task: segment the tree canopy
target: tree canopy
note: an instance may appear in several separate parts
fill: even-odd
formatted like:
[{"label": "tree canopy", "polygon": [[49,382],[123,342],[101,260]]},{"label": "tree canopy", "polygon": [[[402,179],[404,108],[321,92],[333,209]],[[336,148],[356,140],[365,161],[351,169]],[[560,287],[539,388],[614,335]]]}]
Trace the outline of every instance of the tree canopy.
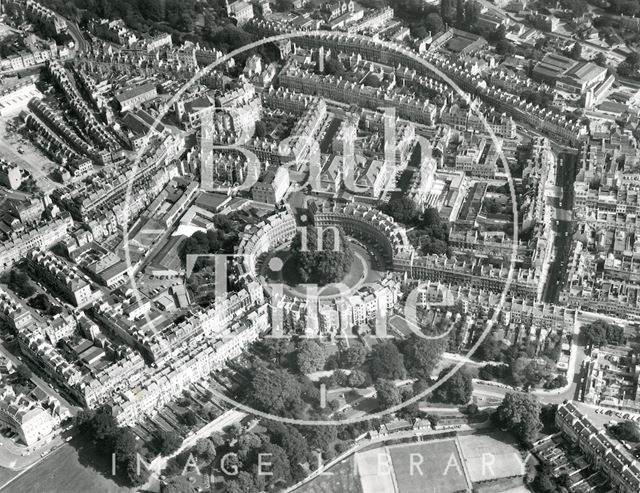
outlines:
[{"label": "tree canopy", "polygon": [[448,243],[449,241],[449,233],[447,224],[441,218],[436,208],[427,208],[421,215],[418,210],[414,201],[407,197],[391,199],[382,209],[383,212],[389,215],[399,222],[411,227],[412,229],[410,237],[418,246],[423,254],[450,254]]},{"label": "tree canopy", "polygon": [[[472,376],[467,369],[463,367],[457,371],[438,388],[434,390],[433,395],[435,401],[446,403],[463,405],[468,403],[471,398],[473,390]],[[448,372],[452,370],[452,366],[441,371],[439,376],[439,380],[443,379]]]},{"label": "tree canopy", "polygon": [[288,415],[292,408],[298,407],[301,401],[302,388],[299,382],[294,375],[284,369],[269,370],[261,367],[253,371],[252,380],[247,393],[247,398],[250,404],[263,411],[279,415]]},{"label": "tree canopy", "polygon": [[625,340],[623,328],[619,326],[610,324],[602,320],[596,320],[590,324],[582,327],[580,333],[585,339],[585,341],[588,346],[599,347],[609,344],[623,344]]},{"label": "tree canopy", "polygon": [[131,429],[118,427],[112,415],[101,409],[96,411],[90,410],[81,410],[74,419],[75,425],[80,433],[93,438],[97,453],[110,463],[112,454],[116,453],[117,473],[116,479],[123,484],[130,486],[138,486],[146,482],[149,473],[141,462],[140,466],[140,474],[138,474],[137,459],[137,454],[141,452],[138,442]]},{"label": "tree canopy", "polygon": [[542,424],[540,418],[541,410],[541,406],[535,396],[530,394],[510,393],[506,394],[496,413],[499,423],[513,432],[522,443],[532,443],[536,438],[539,432],[542,428]]},{"label": "tree canopy", "polygon": [[368,350],[361,342],[350,342],[350,346],[340,351],[339,360],[341,367],[346,368],[356,368],[361,366],[366,360],[368,354]]},{"label": "tree canopy", "polygon": [[406,374],[406,370],[404,364],[404,358],[396,346],[393,342],[382,342],[374,346],[370,354],[369,365],[370,374],[374,380],[381,379],[379,378],[392,380],[405,378]]},{"label": "tree canopy", "polygon": [[444,339],[427,339],[413,333],[410,337],[400,343],[400,349],[404,359],[404,364],[408,373],[411,377],[426,380],[431,379],[431,374],[439,362],[446,343]]},{"label": "tree canopy", "polygon": [[[317,228],[310,227],[306,229],[306,244],[305,246],[301,232],[297,233],[292,242],[291,249],[299,278],[304,284],[309,282],[322,285],[341,281],[351,268],[354,258],[353,252],[350,244],[341,228],[333,229],[328,229],[322,232],[322,238],[319,237]],[[335,237],[336,233],[338,237],[336,241]]]},{"label": "tree canopy", "polygon": [[610,426],[609,429],[614,436],[619,439],[635,443],[640,442],[640,428],[635,422],[629,421],[624,421],[617,424]]},{"label": "tree canopy", "polygon": [[378,404],[381,409],[387,409],[401,403],[400,392],[394,383],[388,380],[382,379],[378,379],[375,384],[376,395]]},{"label": "tree canopy", "polygon": [[316,341],[312,340],[303,340],[299,345],[297,350],[296,359],[298,368],[301,373],[309,373],[323,369],[326,361],[326,356],[324,347]]}]

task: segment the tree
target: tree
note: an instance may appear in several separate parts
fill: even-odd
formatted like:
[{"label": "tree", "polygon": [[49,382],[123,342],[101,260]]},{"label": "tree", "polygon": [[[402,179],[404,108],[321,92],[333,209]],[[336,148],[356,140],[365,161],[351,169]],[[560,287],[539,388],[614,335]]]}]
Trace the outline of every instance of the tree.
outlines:
[{"label": "tree", "polygon": [[428,30],[424,27],[426,26],[419,25],[415,25],[417,26],[411,26],[410,31],[411,36],[416,38],[419,39],[423,39],[427,37],[428,35]]},{"label": "tree", "polygon": [[43,293],[40,293],[32,298],[29,302],[29,305],[39,310],[47,312],[51,306],[51,304],[47,295]]},{"label": "tree", "polygon": [[16,370],[17,375],[21,382],[25,383],[29,381],[33,377],[33,373],[31,371],[24,363],[19,363],[21,364],[17,365]]},{"label": "tree", "polygon": [[341,367],[350,369],[359,367],[365,363],[368,352],[367,348],[362,344],[358,342],[352,342],[350,346],[341,351],[339,356],[339,360]]},{"label": "tree", "polygon": [[330,75],[343,76],[346,72],[345,68],[341,61],[334,57],[326,57],[324,64],[324,74]]},{"label": "tree", "polygon": [[219,432],[215,432],[210,435],[209,439],[216,448],[220,447],[225,444],[225,440],[223,435]]},{"label": "tree", "polygon": [[431,378],[431,374],[436,367],[444,350],[444,339],[426,339],[413,333],[410,337],[401,343],[401,351],[404,357],[404,362],[408,373],[411,377],[427,380]]},{"label": "tree", "polygon": [[120,461],[127,457],[134,456],[138,450],[138,445],[135,434],[128,429],[119,429],[117,430],[114,442],[113,453],[116,453],[116,458]]},{"label": "tree", "polygon": [[548,366],[540,364],[537,360],[523,356],[521,356],[513,360],[510,366],[511,378],[515,386],[526,388],[536,386],[544,379],[549,377],[550,373]]},{"label": "tree", "polygon": [[455,19],[457,7],[461,0],[440,0],[440,14],[442,19],[446,22],[450,24]]},{"label": "tree", "polygon": [[444,23],[442,17],[437,13],[431,13],[426,16],[424,23],[424,28],[432,34],[430,35],[434,35],[437,33],[444,31]]},{"label": "tree", "polygon": [[264,351],[267,359],[272,362],[276,362],[280,366],[283,361],[293,351],[294,347],[290,340],[285,338],[267,338],[257,342],[258,349]]},{"label": "tree", "polygon": [[263,470],[270,475],[266,475],[266,482],[268,486],[272,487],[279,483],[286,485],[291,481],[291,469],[288,457],[285,451],[282,447],[268,442],[261,450],[261,454],[264,454]]},{"label": "tree", "polygon": [[506,348],[505,343],[501,340],[497,339],[493,334],[488,334],[486,338],[482,342],[476,351],[474,355],[476,358],[482,361],[503,361],[503,353]]},{"label": "tree", "polygon": [[466,409],[466,413],[470,416],[475,416],[479,411],[477,404],[473,403],[469,403]]},{"label": "tree", "polygon": [[514,49],[513,44],[512,46],[511,42],[506,39],[502,39],[496,42],[496,52],[500,55],[509,55],[513,53]]},{"label": "tree", "polygon": [[183,423],[188,426],[191,427],[195,426],[199,421],[194,411],[190,409],[183,414],[181,418]]},{"label": "tree", "polygon": [[553,430],[555,430],[556,426],[556,414],[558,406],[555,404],[548,404],[544,406],[543,405],[540,416],[541,421],[546,428]]},{"label": "tree", "polygon": [[216,455],[216,451],[215,447],[213,443],[210,439],[202,438],[197,440],[196,444],[195,449],[196,454],[206,462],[211,463]]},{"label": "tree", "polygon": [[6,283],[8,287],[18,295],[21,299],[26,299],[32,296],[36,291],[29,279],[29,277],[23,272],[14,268],[7,275],[3,276],[2,281]]},{"label": "tree", "polygon": [[416,221],[419,215],[414,201],[407,197],[391,199],[383,208],[383,212],[394,218],[396,221],[410,225]]},{"label": "tree", "polygon": [[393,342],[382,342],[373,347],[370,355],[369,368],[371,376],[375,380],[382,378],[394,380],[405,378],[406,372],[402,356]]},{"label": "tree", "polygon": [[598,347],[608,344],[620,344],[624,343],[624,331],[622,327],[609,324],[603,320],[599,319],[588,325],[582,327],[580,333],[585,339],[587,346]]},{"label": "tree", "polygon": [[271,438],[271,442],[282,447],[285,451],[289,459],[292,468],[296,464],[307,454],[309,447],[307,440],[301,432],[296,427],[279,422],[273,421],[266,421],[265,425]]},{"label": "tree", "polygon": [[582,47],[579,42],[575,42],[569,53],[569,56],[575,60],[580,60],[582,56]]},{"label": "tree", "polygon": [[259,120],[260,121],[256,121],[255,126],[255,133],[256,137],[260,138],[264,138],[266,136],[267,132],[266,126],[264,122]]},{"label": "tree", "polygon": [[294,4],[292,0],[276,0],[275,4],[274,5],[276,11],[281,12],[290,12],[294,10]]},{"label": "tree", "polygon": [[348,377],[347,383],[351,387],[355,387],[360,388],[366,386],[367,382],[367,377],[365,373],[359,370],[352,370]]},{"label": "tree", "polygon": [[195,493],[194,489],[188,478],[181,476],[176,476],[166,480],[166,481],[161,483],[160,493]]},{"label": "tree", "polygon": [[251,432],[242,434],[238,437],[237,446],[238,455],[240,460],[244,462],[251,452],[261,447],[265,442],[263,435],[258,434]]},{"label": "tree", "polygon": [[300,372],[306,374],[323,369],[326,361],[326,354],[323,346],[314,340],[303,340],[299,345],[296,356],[297,365]]},{"label": "tree", "polygon": [[393,382],[384,379],[380,379],[375,382],[375,387],[378,405],[382,409],[387,409],[401,403],[401,399],[399,391]]},{"label": "tree", "polygon": [[545,464],[540,464],[542,465],[537,466],[537,472],[534,480],[532,484],[534,491],[544,493],[553,493],[557,491],[557,490],[552,473],[552,469]]},{"label": "tree", "polygon": [[557,375],[552,379],[547,381],[544,386],[545,389],[556,389],[565,387],[568,383],[568,381],[565,375]]},{"label": "tree", "polygon": [[170,431],[160,430],[158,434],[157,443],[158,441],[158,449],[162,455],[169,455],[180,447],[182,440],[180,436],[174,431]]},{"label": "tree", "polygon": [[625,59],[626,64],[627,63],[634,68],[638,68],[640,65],[640,54],[637,52],[633,51],[627,55]]},{"label": "tree", "polygon": [[606,56],[602,52],[598,52],[595,56],[593,60],[596,64],[600,66],[605,67],[607,66],[607,60]]},{"label": "tree", "polygon": [[635,443],[640,442],[640,429],[637,424],[631,421],[624,421],[617,424],[610,426],[609,430],[619,439]]},{"label": "tree", "polygon": [[337,426],[305,426],[300,430],[307,440],[309,445],[312,449],[316,449],[326,453],[333,450],[333,444],[337,438]]},{"label": "tree", "polygon": [[288,413],[300,403],[302,390],[299,382],[291,373],[283,369],[269,370],[263,367],[259,367],[253,370],[252,380],[248,388],[247,398],[252,405],[263,411],[279,415],[284,413]]},{"label": "tree", "polygon": [[501,404],[497,409],[497,419],[500,424],[516,434],[519,440],[525,444],[534,442],[538,433],[542,428],[542,424],[540,420],[541,408],[540,404],[534,395],[514,393],[511,392],[506,394]]},{"label": "tree", "polygon": [[464,17],[462,27],[465,29],[471,29],[477,23],[479,15],[481,11],[481,7],[477,1],[473,0],[468,0],[464,5]]},{"label": "tree", "polygon": [[341,281],[351,268],[354,260],[354,255],[350,244],[340,227],[329,229],[322,231],[322,237],[318,237],[318,229],[310,226],[306,231],[306,246],[303,242],[301,232],[297,233],[291,244],[292,259],[297,267],[298,276],[301,282],[306,283],[310,282],[322,285]]},{"label": "tree", "polygon": [[[465,368],[461,368],[450,377],[439,387],[433,393],[434,399],[441,402],[455,404],[467,404],[471,398],[473,390],[472,376]],[[453,367],[442,370],[439,376],[441,381]]]},{"label": "tree", "polygon": [[259,493],[261,490],[256,483],[254,475],[242,470],[237,476],[230,480],[225,481],[223,485],[223,493]]}]

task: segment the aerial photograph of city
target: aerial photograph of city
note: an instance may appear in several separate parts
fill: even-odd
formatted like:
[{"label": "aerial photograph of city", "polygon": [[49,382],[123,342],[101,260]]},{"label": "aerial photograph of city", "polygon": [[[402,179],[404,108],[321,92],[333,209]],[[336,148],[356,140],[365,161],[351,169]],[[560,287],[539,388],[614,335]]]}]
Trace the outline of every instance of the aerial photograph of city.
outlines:
[{"label": "aerial photograph of city", "polygon": [[640,493],[640,239],[640,86],[640,0],[0,0],[0,493]]}]

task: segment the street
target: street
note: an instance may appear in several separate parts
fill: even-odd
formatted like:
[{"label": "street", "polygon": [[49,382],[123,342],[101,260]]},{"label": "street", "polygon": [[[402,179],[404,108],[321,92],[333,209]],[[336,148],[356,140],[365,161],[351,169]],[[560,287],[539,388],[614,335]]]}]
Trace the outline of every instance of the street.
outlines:
[{"label": "street", "polygon": [[[80,408],[70,403],[55,390],[46,382],[41,378],[32,373],[31,379],[35,385],[48,395],[58,400],[62,406],[68,409],[72,416],[75,415]],[[23,363],[6,349],[3,344],[0,344],[0,353],[9,360],[16,366],[17,366]]]},{"label": "street", "polygon": [[[566,280],[568,259],[570,254],[573,231],[573,224],[570,214],[566,215],[555,215],[553,228],[556,234],[554,245],[555,254],[550,266],[547,281],[543,291],[542,300],[549,303],[557,303],[559,294]],[[553,206],[558,210],[569,211],[573,210],[574,196],[574,183],[577,172],[578,154],[563,152],[558,155],[558,164],[556,176],[556,185],[562,189],[561,198],[553,198]]]}]

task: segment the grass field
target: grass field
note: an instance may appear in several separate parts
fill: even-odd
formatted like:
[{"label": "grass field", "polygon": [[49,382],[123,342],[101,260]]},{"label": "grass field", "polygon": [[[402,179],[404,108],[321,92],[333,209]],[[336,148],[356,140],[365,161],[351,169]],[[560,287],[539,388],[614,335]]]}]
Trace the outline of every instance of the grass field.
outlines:
[{"label": "grass field", "polygon": [[362,493],[359,479],[354,467],[354,455],[337,464],[313,480],[296,491],[296,493],[341,493],[345,492],[354,493]]},{"label": "grass field", "polygon": [[513,444],[513,440],[506,440],[502,435],[471,435],[458,437],[459,442],[469,476],[472,482],[477,482],[524,475],[524,467],[520,452]]},{"label": "grass field", "polygon": [[64,493],[133,493],[134,490],[120,487],[112,480],[101,475],[96,469],[101,470],[108,469],[108,464],[96,464],[93,457],[79,457],[78,451],[66,443],[44,460],[23,474],[3,489],[2,493],[23,492]]},{"label": "grass field", "polygon": [[12,470],[0,467],[0,485],[3,485],[8,481],[14,477],[20,472],[18,471],[12,471]]},{"label": "grass field", "polygon": [[360,477],[361,486],[364,493],[396,493],[394,476],[394,472],[391,466],[392,462],[387,447],[381,447],[356,454],[356,459],[357,471]]},{"label": "grass field", "polygon": [[388,447],[392,462],[399,493],[451,493],[467,490],[468,486],[464,473],[462,461],[457,451],[454,440],[443,440]]}]

